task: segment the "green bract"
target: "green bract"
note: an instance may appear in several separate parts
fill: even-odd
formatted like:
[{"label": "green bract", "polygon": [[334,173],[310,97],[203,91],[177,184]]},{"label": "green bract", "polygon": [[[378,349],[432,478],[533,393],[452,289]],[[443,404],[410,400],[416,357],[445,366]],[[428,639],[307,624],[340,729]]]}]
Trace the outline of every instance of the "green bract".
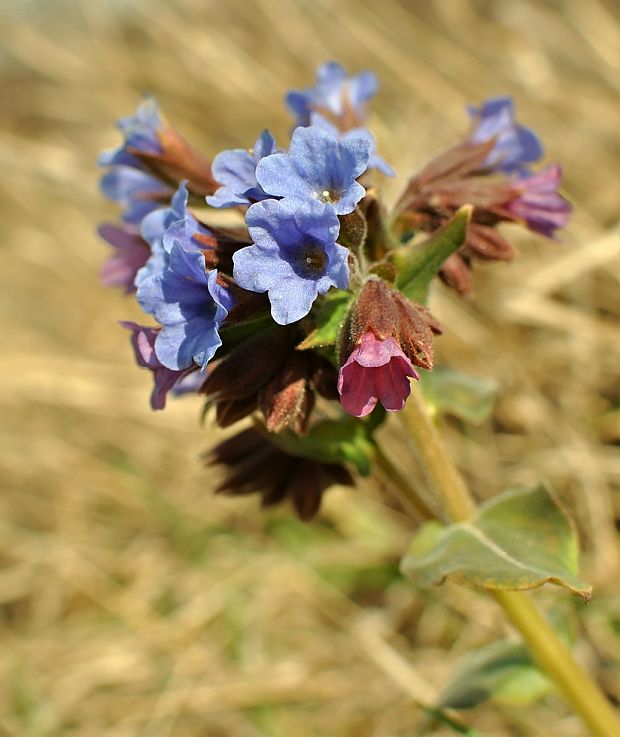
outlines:
[{"label": "green bract", "polygon": [[397,269],[397,285],[401,292],[410,299],[422,303],[427,300],[430,285],[447,258],[464,244],[468,225],[470,221],[473,208],[469,205],[463,205],[448,223],[434,233],[422,243],[412,243],[392,251],[389,256]]}]

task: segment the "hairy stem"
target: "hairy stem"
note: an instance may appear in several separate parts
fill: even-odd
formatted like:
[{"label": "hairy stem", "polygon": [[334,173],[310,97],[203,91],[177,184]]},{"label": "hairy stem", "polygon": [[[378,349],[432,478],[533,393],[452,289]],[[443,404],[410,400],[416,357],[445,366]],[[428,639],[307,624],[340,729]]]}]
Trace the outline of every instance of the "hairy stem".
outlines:
[{"label": "hairy stem", "polygon": [[[493,595],[514,626],[518,629],[540,667],[552,680],[588,726],[596,737],[620,737],[620,717],[609,703],[600,689],[580,667],[546,620],[527,596],[520,592],[512,591],[494,591]],[[422,467],[435,494],[453,521],[465,521],[476,513],[476,505],[460,473],[448,453],[441,436],[431,419],[419,392],[413,392],[402,414]]]},{"label": "hairy stem", "polygon": [[404,509],[406,513],[413,517],[428,520],[436,518],[437,514],[433,509],[429,502],[418,490],[413,488],[411,484],[405,477],[392,463],[382,450],[378,445],[375,452],[375,462],[388,482],[393,495]]}]

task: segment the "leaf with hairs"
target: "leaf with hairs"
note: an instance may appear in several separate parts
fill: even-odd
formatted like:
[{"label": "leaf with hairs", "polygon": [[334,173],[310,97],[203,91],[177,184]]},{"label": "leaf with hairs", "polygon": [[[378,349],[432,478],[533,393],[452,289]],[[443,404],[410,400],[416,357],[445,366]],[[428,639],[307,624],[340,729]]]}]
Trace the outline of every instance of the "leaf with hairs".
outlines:
[{"label": "leaf with hairs", "polygon": [[427,523],[413,539],[410,549],[401,564],[403,573],[422,586],[440,584],[447,579],[461,585],[496,590],[522,590],[535,588],[547,583],[555,583],[589,600],[591,595],[591,587],[577,578],[578,545],[576,532],[572,522],[543,485],[532,488],[520,488],[508,491],[485,503],[471,522],[458,523],[445,527],[435,522]]}]

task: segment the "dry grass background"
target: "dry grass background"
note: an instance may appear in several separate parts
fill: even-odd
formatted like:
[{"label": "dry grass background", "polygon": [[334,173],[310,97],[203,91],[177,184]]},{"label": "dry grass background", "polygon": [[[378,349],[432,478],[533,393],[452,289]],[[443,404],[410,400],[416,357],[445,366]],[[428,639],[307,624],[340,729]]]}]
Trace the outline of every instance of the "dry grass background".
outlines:
[{"label": "dry grass background", "polygon": [[[448,439],[480,498],[514,483],[548,478],[578,517],[584,545],[583,576],[595,583],[595,598],[587,610],[559,590],[534,594],[544,605],[556,601],[580,614],[578,656],[615,698],[620,698],[619,549],[614,523],[619,513],[620,240],[620,29],[617,0],[412,2],[231,0],[3,1],[0,11],[0,192],[2,351],[0,470],[0,734],[9,737],[259,737],[409,737],[420,733],[421,714],[410,697],[433,698],[463,654],[508,632],[493,604],[473,593],[449,587],[431,593],[415,592],[396,575],[396,562],[410,534],[405,521],[368,485],[356,492],[332,491],[319,522],[303,527],[284,509],[264,515],[252,500],[234,501],[211,496],[212,476],[197,460],[216,432],[198,427],[198,402],[185,398],[158,415],[147,409],[148,377],[133,367],[126,336],[114,323],[138,312],[122,295],[99,288],[97,272],[107,250],[94,236],[95,223],[115,214],[97,193],[96,153],[118,142],[112,122],[133,110],[142,91],[154,91],[172,123],[211,156],[223,147],[246,146],[266,124],[282,141],[290,124],[280,100],[285,90],[310,84],[317,63],[335,57],[353,71],[372,67],[382,81],[372,125],[384,154],[402,176],[384,188],[392,198],[406,175],[465,131],[464,103],[495,94],[514,94],[521,118],[546,140],[548,159],[565,163],[566,193],[577,206],[562,246],[515,232],[522,254],[517,263],[478,270],[478,299],[466,305],[439,288],[433,309],[448,329],[440,342],[441,359],[477,375],[497,378],[501,389],[492,421],[476,429],[449,424]],[[526,708],[504,705],[483,706],[469,718],[484,736],[580,737],[584,730],[555,695]],[[392,448],[408,464],[406,444]]]}]

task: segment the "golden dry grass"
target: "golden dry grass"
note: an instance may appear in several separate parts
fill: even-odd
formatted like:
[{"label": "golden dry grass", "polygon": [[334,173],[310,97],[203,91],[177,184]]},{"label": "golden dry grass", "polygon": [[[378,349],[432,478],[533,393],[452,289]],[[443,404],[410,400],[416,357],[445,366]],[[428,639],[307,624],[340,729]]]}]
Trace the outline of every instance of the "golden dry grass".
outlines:
[{"label": "golden dry grass", "polygon": [[[246,146],[266,124],[283,140],[290,123],[280,101],[285,90],[309,84],[318,62],[335,57],[353,70],[373,68],[382,82],[372,125],[384,155],[399,168],[400,181],[386,185],[386,196],[393,197],[405,176],[465,130],[464,103],[503,93],[516,96],[520,117],[547,141],[548,159],[565,163],[567,194],[577,209],[562,246],[515,232],[522,255],[515,264],[478,270],[478,299],[467,305],[439,289],[432,307],[448,330],[440,342],[441,359],[472,373],[499,379],[500,393],[492,421],[479,428],[448,426],[449,442],[480,498],[516,483],[548,478],[578,517],[584,545],[583,577],[595,583],[595,598],[587,610],[558,590],[535,595],[580,613],[578,656],[612,695],[620,699],[619,548],[613,519],[618,516],[620,405],[620,257],[620,23],[615,0],[412,2],[186,0],[5,2],[0,10],[0,131],[2,266],[0,273],[2,320],[0,566],[0,734],[10,737],[257,737],[412,737],[424,720],[411,698],[433,699],[463,654],[506,632],[496,609],[481,596],[454,588],[416,593],[394,574],[410,533],[402,517],[386,508],[373,488],[329,493],[322,520],[306,528],[283,510],[263,515],[253,502],[213,498],[211,477],[197,460],[216,432],[198,427],[198,402],[187,398],[154,415],[147,407],[148,377],[133,367],[126,336],[114,323],[139,313],[122,295],[99,288],[97,272],[106,252],[93,233],[96,223],[115,214],[97,193],[96,153],[117,142],[112,121],[133,110],[143,90],[154,92],[173,124],[211,156],[223,147]],[[471,719],[484,736],[579,737],[584,730],[556,696],[537,706],[482,706]],[[408,463],[406,444],[393,445],[402,462]]]}]

